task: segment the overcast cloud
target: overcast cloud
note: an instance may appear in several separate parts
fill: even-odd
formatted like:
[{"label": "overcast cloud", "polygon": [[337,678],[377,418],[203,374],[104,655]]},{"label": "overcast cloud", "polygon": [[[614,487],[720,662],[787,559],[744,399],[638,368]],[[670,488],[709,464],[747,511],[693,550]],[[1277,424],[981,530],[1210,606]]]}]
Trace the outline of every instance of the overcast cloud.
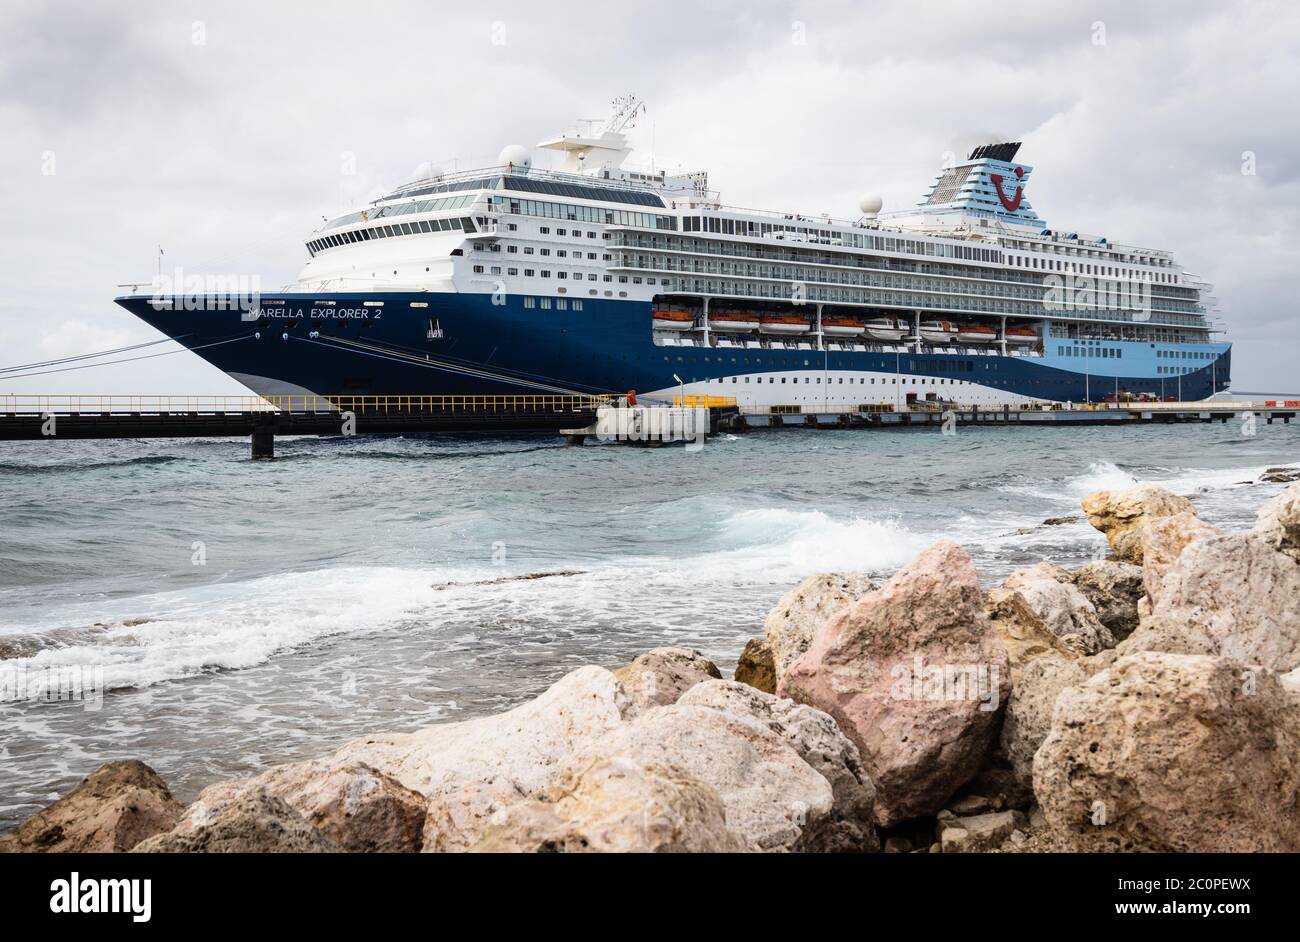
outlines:
[{"label": "overcast cloud", "polygon": [[[613,96],[634,91],[650,109],[633,131],[633,163],[706,170],[727,204],[851,218],[862,191],[881,192],[888,211],[918,200],[945,155],[991,139],[1024,140],[1020,158],[1036,168],[1028,195],[1049,225],[1173,251],[1182,266],[1212,282],[1234,353],[1234,385],[1242,390],[1300,391],[1295,279],[1300,269],[1300,5],[1287,2],[1064,2],[622,3],[18,3],[8,0],[0,12],[0,157],[7,221],[0,229],[0,367],[159,338],[111,302],[119,283],[148,280],[156,271],[156,245],[189,273],[260,274],[265,289],[291,282],[305,258],[302,239],[325,217],[381,194],[425,159],[448,168],[491,164],[507,142],[529,145],[606,111]],[[0,382],[1,392],[240,392],[242,388],[188,352],[132,364]],[[344,153],[355,154],[356,173],[346,175]],[[1254,173],[1243,173],[1244,153],[1253,154]]]}]

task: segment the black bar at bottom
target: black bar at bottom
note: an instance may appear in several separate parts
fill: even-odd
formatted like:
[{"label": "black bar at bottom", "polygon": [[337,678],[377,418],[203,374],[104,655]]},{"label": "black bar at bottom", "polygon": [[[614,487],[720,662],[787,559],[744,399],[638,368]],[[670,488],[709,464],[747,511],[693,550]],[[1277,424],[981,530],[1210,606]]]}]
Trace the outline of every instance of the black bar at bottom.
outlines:
[{"label": "black bar at bottom", "polygon": [[[148,925],[169,929],[292,928],[297,935],[316,925],[334,935],[344,926],[383,928],[417,924],[438,936],[466,923],[496,935],[516,918],[529,934],[566,923],[586,924],[608,907],[618,919],[637,913],[681,927],[685,918],[766,925],[771,918],[797,921],[812,908],[817,914],[808,934],[816,938],[835,925],[865,935],[883,920],[943,938],[1026,931],[1032,926],[1068,927],[1073,931],[1095,925],[1185,928],[1196,924],[1229,934],[1263,917],[1273,926],[1294,913],[1295,855],[890,855],[850,857],[737,855],[724,860],[694,856],[557,861],[553,856],[512,858],[469,855],[368,856],[34,855],[0,857],[5,922],[15,939],[26,924],[86,928],[143,926],[132,913],[55,912],[74,872],[80,888],[99,880],[150,880]],[[765,895],[759,908],[744,886],[774,879],[790,881],[789,892]]]}]

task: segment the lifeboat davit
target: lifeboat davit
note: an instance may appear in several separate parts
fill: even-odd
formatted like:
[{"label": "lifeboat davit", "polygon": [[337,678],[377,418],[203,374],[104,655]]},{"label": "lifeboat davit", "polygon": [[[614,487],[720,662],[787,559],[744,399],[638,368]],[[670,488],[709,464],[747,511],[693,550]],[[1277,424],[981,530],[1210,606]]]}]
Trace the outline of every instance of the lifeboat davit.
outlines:
[{"label": "lifeboat davit", "polygon": [[895,318],[884,317],[872,319],[866,322],[867,333],[874,339],[893,342],[901,340],[910,333],[910,328],[906,323]]},{"label": "lifeboat davit", "polygon": [[758,330],[760,326],[759,318],[751,312],[718,312],[709,314],[708,321],[709,327],[713,330],[720,332],[749,332]]},{"label": "lifeboat davit", "polygon": [[810,331],[811,327],[809,320],[805,316],[789,314],[766,314],[761,316],[760,323],[760,331],[765,334],[782,335],[793,335],[804,334]]},{"label": "lifeboat davit", "polygon": [[854,318],[838,316],[827,316],[823,315],[821,322],[822,333],[828,336],[860,336],[866,332],[866,326],[860,321]]},{"label": "lifeboat davit", "polygon": [[932,344],[950,344],[956,340],[959,332],[958,326],[948,321],[929,321],[921,323],[920,330],[922,339]]},{"label": "lifeboat davit", "polygon": [[962,342],[969,343],[992,343],[998,340],[998,330],[991,326],[975,324],[963,324],[958,326],[957,333],[957,339]]},{"label": "lifeboat davit", "polygon": [[1021,344],[1032,344],[1037,342],[1039,338],[1038,332],[1030,328],[1008,328],[1005,332],[1005,338],[1008,343]]},{"label": "lifeboat davit", "polygon": [[693,314],[687,310],[669,309],[653,311],[653,328],[659,330],[689,330],[693,325],[695,319]]}]

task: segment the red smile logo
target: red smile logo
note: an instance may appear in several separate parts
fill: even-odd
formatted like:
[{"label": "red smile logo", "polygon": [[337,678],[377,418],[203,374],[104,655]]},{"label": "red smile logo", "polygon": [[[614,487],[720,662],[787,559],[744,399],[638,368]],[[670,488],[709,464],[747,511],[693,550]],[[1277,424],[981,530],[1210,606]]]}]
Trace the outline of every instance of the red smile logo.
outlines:
[{"label": "red smile logo", "polygon": [[[1023,183],[1019,184],[1015,190],[1014,197],[1009,198],[1003,189],[1004,176],[998,174],[991,174],[990,179],[995,186],[999,198],[1004,207],[1010,212],[1017,211],[1023,196]],[[1018,181],[1023,178],[1023,170],[1019,167],[1015,167],[1015,175]]]}]

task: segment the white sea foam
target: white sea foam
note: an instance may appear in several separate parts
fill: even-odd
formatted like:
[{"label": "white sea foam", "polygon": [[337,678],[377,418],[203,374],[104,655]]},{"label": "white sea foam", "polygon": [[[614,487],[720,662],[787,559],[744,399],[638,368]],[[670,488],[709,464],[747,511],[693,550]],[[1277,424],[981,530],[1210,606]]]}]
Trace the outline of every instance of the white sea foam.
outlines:
[{"label": "white sea foam", "polygon": [[[520,572],[493,566],[451,569],[349,567],[283,574],[111,601],[63,606],[42,615],[41,624],[0,624],[0,635],[61,633],[64,637],[29,656],[3,661],[7,669],[84,665],[102,666],[106,688],[140,687],[210,671],[251,668],[278,654],[329,638],[407,626],[483,625],[524,632],[573,632],[632,624],[670,634],[698,623],[703,595],[710,606],[739,591],[787,586],[811,572],[831,570],[890,572],[908,561],[931,540],[892,522],[860,518],[836,519],[823,512],[769,508],[736,512],[723,519],[700,553],[684,556],[642,556],[550,567],[584,569],[582,575],[484,583]],[[744,608],[730,605],[739,618]]]},{"label": "white sea foam", "polygon": [[818,571],[837,570],[874,571],[898,568],[931,541],[895,522],[856,517],[846,520],[836,519],[821,511],[767,508],[739,511],[725,520],[722,527],[724,543],[737,547],[698,558],[693,564],[733,571],[737,567],[751,575],[769,575],[788,582],[792,574],[799,576]]},{"label": "white sea foam", "polygon": [[[28,657],[3,661],[6,670],[78,665],[103,667],[105,687],[141,686],[218,669],[247,668],[264,662],[278,652],[334,635],[367,631],[395,623],[428,602],[433,593],[429,578],[401,569],[356,567],[285,574],[102,603],[94,616],[82,606],[68,607],[47,616],[65,625],[104,623],[104,629],[83,634],[83,641],[48,646]],[[16,634],[17,626],[6,625],[4,634]]]}]

